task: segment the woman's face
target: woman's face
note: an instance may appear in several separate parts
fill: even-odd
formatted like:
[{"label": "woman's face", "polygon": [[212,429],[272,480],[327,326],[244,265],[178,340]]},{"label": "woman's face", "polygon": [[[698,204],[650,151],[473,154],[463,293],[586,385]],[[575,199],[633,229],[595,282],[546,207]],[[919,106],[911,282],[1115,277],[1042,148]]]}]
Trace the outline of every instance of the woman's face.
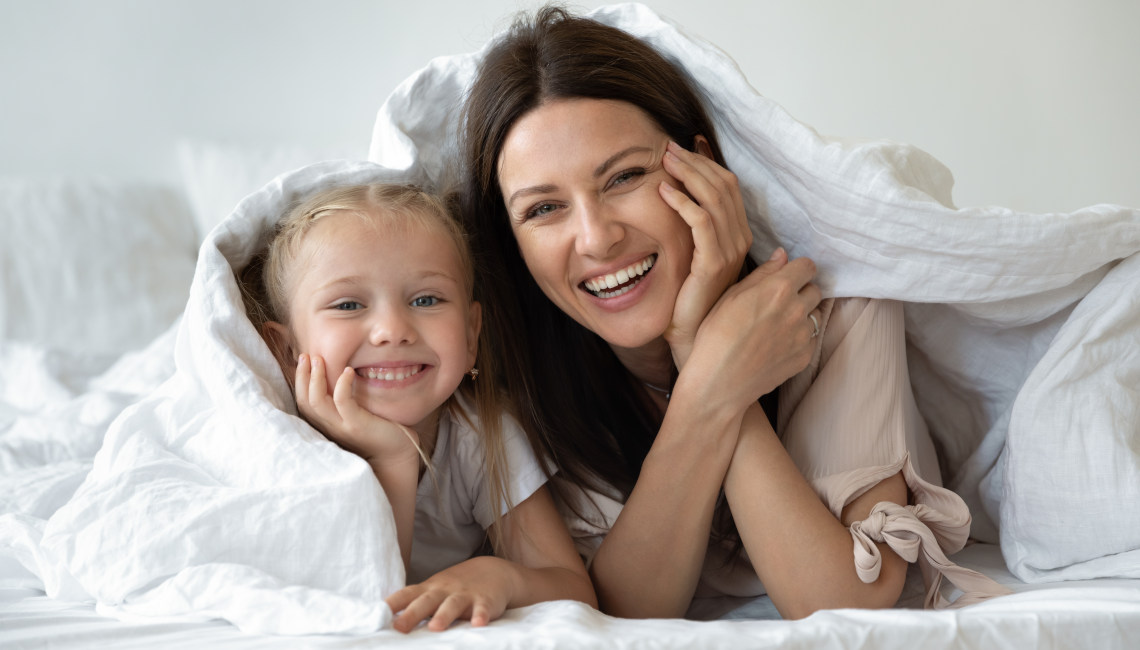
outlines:
[{"label": "woman's face", "polygon": [[500,186],[518,245],[529,270],[547,297],[572,318],[618,348],[638,348],[658,339],[670,324],[679,289],[690,272],[694,246],[690,227],[661,198],[658,187],[663,182],[679,188],[680,184],[665,171],[661,163],[669,138],[642,110],[626,102],[591,99],[572,99],[549,102],[524,115],[509,131],[498,161]]}]

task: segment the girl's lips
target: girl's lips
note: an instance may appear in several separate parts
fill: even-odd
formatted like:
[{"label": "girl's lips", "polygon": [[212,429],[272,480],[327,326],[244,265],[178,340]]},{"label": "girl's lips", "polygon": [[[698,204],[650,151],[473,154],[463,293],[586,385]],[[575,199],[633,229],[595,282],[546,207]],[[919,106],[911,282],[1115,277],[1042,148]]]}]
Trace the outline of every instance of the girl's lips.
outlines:
[{"label": "girl's lips", "polygon": [[656,262],[657,254],[652,254],[612,273],[600,275],[586,280],[578,286],[595,297],[603,299],[611,299],[622,295],[638,285],[645,274],[651,270]]}]

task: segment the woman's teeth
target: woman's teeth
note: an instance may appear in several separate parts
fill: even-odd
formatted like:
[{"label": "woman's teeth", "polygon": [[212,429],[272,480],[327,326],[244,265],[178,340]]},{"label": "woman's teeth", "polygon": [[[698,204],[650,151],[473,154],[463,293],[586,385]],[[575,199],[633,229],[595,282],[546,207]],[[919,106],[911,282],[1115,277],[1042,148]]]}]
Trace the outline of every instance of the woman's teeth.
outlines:
[{"label": "woman's teeth", "polygon": [[614,273],[601,276],[585,281],[582,285],[593,295],[603,298],[612,298],[623,294],[636,286],[638,279],[654,266],[657,255],[653,254],[646,258]]},{"label": "woman's teeth", "polygon": [[417,374],[423,369],[422,365],[411,366],[398,368],[372,368],[362,369],[361,373],[369,379],[377,379],[389,381],[399,381]]}]

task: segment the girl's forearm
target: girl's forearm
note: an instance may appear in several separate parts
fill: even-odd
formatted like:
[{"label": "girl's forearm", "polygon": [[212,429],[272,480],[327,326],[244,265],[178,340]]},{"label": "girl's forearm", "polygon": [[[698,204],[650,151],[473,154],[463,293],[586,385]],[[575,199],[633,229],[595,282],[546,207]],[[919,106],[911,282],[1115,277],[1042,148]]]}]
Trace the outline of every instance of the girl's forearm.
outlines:
[{"label": "girl's forearm", "polygon": [[401,556],[406,572],[410,565],[415,517],[415,503],[419,477],[419,457],[414,457],[409,460],[401,461],[394,461],[390,459],[386,462],[373,459],[369,464],[378,480],[389,502],[393,514]]},{"label": "girl's forearm", "polygon": [[538,568],[529,568],[517,563],[504,560],[514,573],[512,596],[508,602],[507,608],[521,607],[552,600],[576,600],[597,609],[597,601],[594,589],[588,576],[584,573],[564,567],[555,566]]}]

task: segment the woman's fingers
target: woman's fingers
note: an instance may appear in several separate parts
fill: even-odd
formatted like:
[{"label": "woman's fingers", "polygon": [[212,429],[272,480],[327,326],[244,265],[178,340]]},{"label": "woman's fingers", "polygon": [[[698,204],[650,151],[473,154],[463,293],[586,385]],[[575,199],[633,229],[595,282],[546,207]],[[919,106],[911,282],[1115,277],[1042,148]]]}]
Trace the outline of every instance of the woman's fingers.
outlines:
[{"label": "woman's fingers", "polygon": [[[711,218],[723,245],[737,251],[746,251],[752,242],[752,235],[748,225],[738,179],[735,175],[707,156],[687,151],[671,141],[663,158],[664,169],[682,184],[687,195]],[[681,214],[693,226],[686,213]]]}]

